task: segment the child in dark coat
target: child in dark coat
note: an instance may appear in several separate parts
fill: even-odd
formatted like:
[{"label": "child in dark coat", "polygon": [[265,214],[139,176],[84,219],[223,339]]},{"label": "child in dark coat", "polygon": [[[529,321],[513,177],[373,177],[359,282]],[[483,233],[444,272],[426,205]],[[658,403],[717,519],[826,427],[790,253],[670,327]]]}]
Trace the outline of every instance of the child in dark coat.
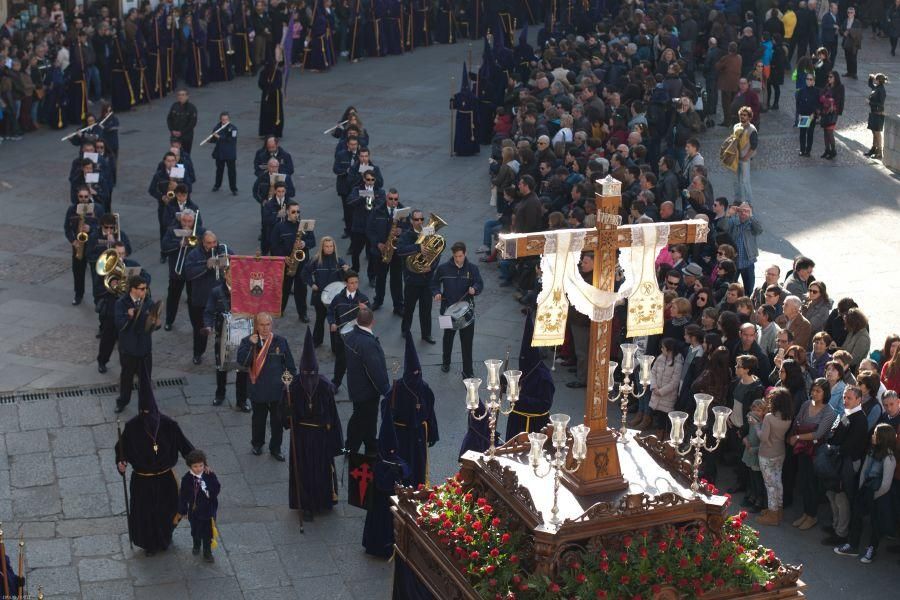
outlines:
[{"label": "child in dark coat", "polygon": [[195,448],[187,455],[186,460],[189,470],[182,478],[179,495],[179,508],[175,520],[175,526],[185,515],[190,522],[193,541],[193,555],[199,555],[202,543],[204,559],[208,562],[213,562],[212,549],[214,522],[217,513],[218,497],[221,486],[216,476],[208,467],[205,453]]}]

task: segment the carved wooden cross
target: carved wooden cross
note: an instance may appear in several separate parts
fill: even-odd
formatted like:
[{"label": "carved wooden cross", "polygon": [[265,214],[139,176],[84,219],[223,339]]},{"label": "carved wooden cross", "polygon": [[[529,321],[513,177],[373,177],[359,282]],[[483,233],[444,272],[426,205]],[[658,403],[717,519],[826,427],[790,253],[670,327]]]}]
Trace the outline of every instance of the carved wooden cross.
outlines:
[{"label": "carved wooden cross", "polygon": [[[573,476],[564,476],[568,486],[576,495],[583,496],[626,488],[627,484],[621,472],[615,440],[607,419],[609,362],[612,337],[611,322],[590,322],[589,362],[585,404],[584,422],[591,430],[588,439],[588,454],[581,467]],[[596,194],[597,218],[596,231],[590,230],[585,237],[583,252],[594,252],[593,285],[601,290],[612,292],[614,288],[618,248],[632,247],[631,228],[621,226],[620,210],[622,205],[620,182],[608,176],[603,180],[597,181],[602,191]],[[546,232],[537,232],[527,235],[501,235],[499,247],[502,258],[518,258],[543,255]],[[704,242],[709,228],[702,222],[678,222],[669,224],[668,244]]]}]

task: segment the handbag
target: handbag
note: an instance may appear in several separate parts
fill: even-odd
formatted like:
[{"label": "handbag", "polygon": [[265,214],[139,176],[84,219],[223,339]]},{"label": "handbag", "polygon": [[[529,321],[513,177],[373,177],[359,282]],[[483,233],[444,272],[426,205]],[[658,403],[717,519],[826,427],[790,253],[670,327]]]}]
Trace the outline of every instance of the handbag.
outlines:
[{"label": "handbag", "polygon": [[814,453],[813,464],[814,471],[816,475],[822,482],[826,490],[837,491],[840,489],[843,460],[838,447],[831,444],[823,444],[818,447]]},{"label": "handbag", "polygon": [[[800,455],[813,456],[817,445],[814,440],[798,440],[793,446],[793,455]],[[815,432],[818,426],[811,424],[805,424],[801,425],[797,424],[792,429],[790,435],[797,435]]]}]

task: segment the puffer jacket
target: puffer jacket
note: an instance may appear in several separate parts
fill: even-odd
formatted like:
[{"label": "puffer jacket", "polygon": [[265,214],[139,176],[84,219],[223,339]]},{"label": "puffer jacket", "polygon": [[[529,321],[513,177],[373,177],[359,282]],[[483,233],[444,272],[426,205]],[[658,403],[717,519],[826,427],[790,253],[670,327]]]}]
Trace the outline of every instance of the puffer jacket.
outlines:
[{"label": "puffer jacket", "polygon": [[824,330],[827,319],[834,302],[830,299],[826,302],[822,301],[814,302],[806,302],[803,306],[801,311],[804,317],[810,322],[812,333],[814,334]]},{"label": "puffer jacket", "polygon": [[651,383],[652,389],[649,405],[651,409],[667,413],[673,410],[677,399],[683,361],[683,358],[679,352],[672,361],[661,354],[655,359],[651,368]]}]

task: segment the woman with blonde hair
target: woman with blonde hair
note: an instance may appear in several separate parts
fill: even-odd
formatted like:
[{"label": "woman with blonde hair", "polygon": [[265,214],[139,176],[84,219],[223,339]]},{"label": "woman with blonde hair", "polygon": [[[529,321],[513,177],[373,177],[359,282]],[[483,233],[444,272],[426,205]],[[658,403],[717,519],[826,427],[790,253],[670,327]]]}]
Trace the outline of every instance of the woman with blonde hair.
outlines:
[{"label": "woman with blonde hair", "polygon": [[313,331],[313,338],[315,347],[321,346],[324,338],[324,327],[326,320],[327,308],[321,300],[321,294],[323,289],[330,284],[342,280],[342,274],[350,267],[336,254],[336,244],[334,238],[330,236],[325,236],[321,238],[317,253],[313,259],[308,261],[302,273],[303,279],[312,290],[311,303],[315,309],[316,315]]}]

